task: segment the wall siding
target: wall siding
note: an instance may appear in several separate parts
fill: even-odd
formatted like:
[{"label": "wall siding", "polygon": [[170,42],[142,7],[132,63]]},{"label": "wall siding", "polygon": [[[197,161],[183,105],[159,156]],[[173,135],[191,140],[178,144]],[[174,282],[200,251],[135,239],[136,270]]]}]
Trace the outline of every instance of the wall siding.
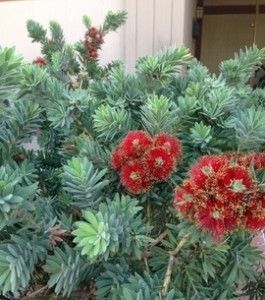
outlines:
[{"label": "wall siding", "polygon": [[85,29],[82,23],[82,16],[85,14],[92,16],[93,24],[98,25],[102,23],[104,17],[108,10],[118,10],[125,9],[128,13],[128,19],[125,25],[114,33],[109,34],[105,39],[105,43],[100,54],[100,62],[104,64],[116,59],[124,60],[128,70],[133,71],[137,57],[156,53],[160,50],[173,44],[180,45],[185,44],[192,48],[191,29],[192,18],[196,0],[96,0],[26,0],[22,1],[8,1],[0,2],[0,46],[16,46],[18,52],[22,54],[27,61],[31,61],[36,57],[40,55],[40,50],[39,45],[31,43],[27,35],[26,25],[26,21],[32,18],[47,27],[49,20],[57,20],[62,26],[65,32],[66,40],[71,43],[83,38]]},{"label": "wall siding", "polygon": [[[26,28],[26,20],[33,19],[47,27],[50,20],[55,20],[59,22],[64,30],[66,39],[70,44],[84,38],[85,28],[82,22],[82,16],[86,14],[91,16],[93,24],[97,26],[102,24],[104,17],[108,10],[114,10],[124,9],[124,1],[122,0],[44,0],[26,0],[24,1],[10,1],[0,2],[0,46],[16,46],[18,52],[22,54],[27,61],[32,61],[35,57],[40,55],[40,48],[38,44],[32,43],[28,36]],[[100,52],[100,59],[102,63],[107,63],[114,59],[124,59],[124,51],[123,47],[124,39],[124,25],[114,33],[110,33],[105,39],[105,43],[103,46],[103,51]]]},{"label": "wall siding", "polygon": [[125,54],[127,69],[132,71],[134,70],[135,62],[139,56],[150,54],[154,54],[168,46],[173,45],[187,45],[193,52],[192,29],[192,19],[195,13],[195,8],[196,0],[126,0],[125,7],[128,13],[128,21],[125,28]]}]

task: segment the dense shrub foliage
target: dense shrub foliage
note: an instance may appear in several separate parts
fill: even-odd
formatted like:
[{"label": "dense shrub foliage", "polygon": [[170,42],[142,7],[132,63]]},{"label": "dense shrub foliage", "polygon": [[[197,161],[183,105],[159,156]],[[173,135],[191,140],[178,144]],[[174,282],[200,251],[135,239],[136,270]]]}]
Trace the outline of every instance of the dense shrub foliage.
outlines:
[{"label": "dense shrub foliage", "polygon": [[[261,279],[260,252],[250,244],[257,230],[263,229],[265,216],[264,187],[265,105],[265,90],[251,88],[249,80],[265,58],[265,49],[250,48],[241,52],[234,58],[220,63],[220,75],[210,74],[206,68],[193,58],[185,47],[170,48],[154,56],[143,57],[138,60],[134,74],[128,74],[121,62],[116,62],[105,68],[100,66],[91,51],[98,50],[103,33],[117,28],[124,20],[124,13],[108,15],[95,44],[89,38],[97,35],[88,19],[84,18],[88,31],[80,49],[66,45],[59,24],[51,22],[52,38],[48,39],[42,26],[32,21],[28,23],[31,37],[42,44],[43,63],[27,64],[9,48],[0,49],[0,237],[0,293],[8,299],[20,298],[44,286],[42,291],[69,296],[79,290],[85,291],[87,299],[166,300],[195,299],[224,300],[235,299],[244,292],[260,300],[264,295],[264,285]],[[79,53],[88,43],[94,44],[82,59]]]}]

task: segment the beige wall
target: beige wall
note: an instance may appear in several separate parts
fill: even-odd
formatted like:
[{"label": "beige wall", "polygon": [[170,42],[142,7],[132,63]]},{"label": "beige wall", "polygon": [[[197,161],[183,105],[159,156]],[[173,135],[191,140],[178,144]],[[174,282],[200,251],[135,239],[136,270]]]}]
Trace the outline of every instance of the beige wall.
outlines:
[{"label": "beige wall", "polygon": [[193,19],[195,18],[196,8],[196,0],[187,0],[189,1],[185,1],[185,8],[184,27],[184,36],[183,41],[184,39],[184,44],[188,47],[189,47],[192,53],[194,52],[194,45],[195,47],[194,41],[192,38],[192,29]]},{"label": "beige wall", "polygon": [[155,53],[164,48],[171,45],[187,45],[193,52],[192,29],[192,21],[195,11],[196,0],[125,0],[125,7],[129,15],[125,30],[125,59],[129,70],[133,68],[136,59],[140,56]]},{"label": "beige wall", "polygon": [[71,43],[83,38],[85,29],[82,23],[82,17],[85,13],[91,16],[94,24],[98,25],[102,23],[104,16],[108,10],[112,10],[125,9],[128,13],[128,19],[126,25],[119,29],[116,33],[112,33],[106,37],[106,41],[100,54],[101,63],[109,62],[114,59],[120,59],[125,60],[128,70],[132,70],[138,57],[143,55],[156,53],[159,50],[173,44],[180,45],[185,44],[193,49],[193,44],[191,35],[192,27],[192,17],[194,13],[196,0],[22,0],[18,1],[8,1],[0,2],[0,45],[5,46],[11,46],[16,45],[17,51],[24,55],[27,61],[31,61],[41,53],[38,44],[32,44],[30,40],[27,36],[26,25],[26,21],[31,18],[46,26],[50,20],[57,20],[63,27],[67,41]]},{"label": "beige wall", "polygon": [[[94,24],[98,25],[102,23],[104,16],[108,10],[117,10],[123,8],[123,0],[36,0],[24,0],[19,1],[10,1],[0,2],[0,45],[5,46],[16,46],[18,52],[22,53],[27,60],[30,61],[40,54],[40,48],[36,43],[32,44],[27,35],[26,22],[29,19],[34,19],[47,27],[49,20],[57,20],[63,27],[67,41],[71,43],[83,38],[85,28],[82,22],[82,17],[85,13],[91,16]],[[111,33],[106,38],[106,42],[100,55],[103,63],[111,61],[112,59],[123,58],[124,56],[122,44],[124,32],[124,28],[120,28],[117,33]]]}]

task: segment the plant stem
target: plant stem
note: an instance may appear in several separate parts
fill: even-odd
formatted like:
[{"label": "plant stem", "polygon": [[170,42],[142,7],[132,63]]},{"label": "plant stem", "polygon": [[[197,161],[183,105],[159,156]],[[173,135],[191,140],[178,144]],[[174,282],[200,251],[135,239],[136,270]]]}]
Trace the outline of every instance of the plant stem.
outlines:
[{"label": "plant stem", "polygon": [[150,249],[151,248],[155,246],[161,242],[168,234],[168,233],[169,232],[165,231],[159,235],[150,245]]},{"label": "plant stem", "polygon": [[44,286],[39,289],[35,291],[30,294],[27,295],[25,299],[30,298],[35,298],[36,300],[35,296],[39,294],[48,289],[48,286],[46,285]]},{"label": "plant stem", "polygon": [[147,212],[146,211],[147,214],[147,224],[150,225],[151,225],[151,203],[149,198],[147,198],[147,208],[146,206]]},{"label": "plant stem", "polygon": [[[156,239],[150,244],[150,248],[151,248],[157,245],[158,244],[167,236],[168,232],[166,231],[165,231],[159,235],[157,239]],[[144,261],[144,263],[146,267],[146,271],[149,273],[150,273],[150,269],[148,263],[148,259],[151,255],[152,256],[151,252],[149,252],[145,251],[144,253],[143,251],[143,255],[142,257]]]},{"label": "plant stem", "polygon": [[147,255],[144,255],[144,261],[147,273],[150,273],[150,268],[149,268]]},{"label": "plant stem", "polygon": [[169,286],[174,265],[176,257],[179,252],[186,243],[188,240],[188,235],[185,235],[180,241],[175,250],[169,252],[169,257],[168,264],[166,272],[164,279],[162,291],[162,295],[165,296],[167,294]]}]

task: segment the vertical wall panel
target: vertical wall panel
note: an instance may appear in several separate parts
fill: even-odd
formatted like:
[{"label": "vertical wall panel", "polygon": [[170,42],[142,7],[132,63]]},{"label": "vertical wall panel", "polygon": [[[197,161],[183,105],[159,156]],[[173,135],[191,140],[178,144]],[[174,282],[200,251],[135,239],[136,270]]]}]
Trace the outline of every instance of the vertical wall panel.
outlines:
[{"label": "vertical wall panel", "polygon": [[[36,43],[32,44],[26,29],[26,20],[33,19],[47,27],[49,20],[57,20],[63,27],[67,42],[72,43],[84,38],[85,28],[82,22],[82,17],[85,13],[90,16],[95,26],[102,24],[104,16],[108,9],[115,11],[120,10],[124,8],[124,0],[97,0],[99,1],[91,0],[28,0],[24,1],[12,1],[0,2],[0,46],[16,46],[18,53],[22,53],[27,61],[32,61],[35,57],[40,55],[40,46]],[[106,37],[106,43],[100,53],[100,63],[106,63],[116,59],[123,59],[123,54],[124,36],[121,28],[116,33],[110,34],[112,37]]]},{"label": "vertical wall panel", "polygon": [[137,52],[136,48],[137,44],[137,22],[136,24],[137,16],[137,1],[135,0],[124,0],[126,1],[125,6],[126,12],[127,10],[128,16],[127,21],[125,27],[125,37],[124,41],[125,53],[125,60],[128,71],[132,71],[135,65],[135,63]]},{"label": "vertical wall panel", "polygon": [[[124,43],[125,27],[124,25],[119,28],[118,28],[116,32],[110,32],[105,38],[105,42],[103,45],[102,49],[102,53],[106,53],[109,55],[104,55],[101,60],[102,64],[107,63],[118,58],[119,59],[124,60],[125,58]],[[124,4],[124,0],[112,0],[110,1],[102,0],[100,1],[91,1],[99,4],[102,3],[102,12],[103,18],[105,17],[109,10],[110,11],[116,11],[125,9]],[[114,53],[113,49],[117,49]]]},{"label": "vertical wall panel", "polygon": [[[155,12],[154,33],[154,52],[156,52],[162,49],[171,44],[171,39],[172,17],[172,1],[174,0],[155,0]],[[181,2],[183,1],[179,1],[177,2]]]},{"label": "vertical wall panel", "polygon": [[182,45],[184,40],[184,28],[185,23],[189,20],[185,20],[185,6],[186,4],[187,6],[190,1],[194,1],[195,3],[195,0],[191,0],[189,1],[185,0],[185,2],[183,1],[176,0],[172,0],[172,10],[171,14],[172,18],[171,27],[171,43],[175,45]]},{"label": "vertical wall panel", "polygon": [[154,29],[154,0],[147,0],[143,1],[141,0],[136,0],[137,4],[137,28],[138,26],[137,33],[137,57],[142,56],[153,53],[154,47],[153,31]]},{"label": "vertical wall panel", "polygon": [[26,0],[22,1],[10,1],[0,2],[0,44],[3,46],[16,46],[19,53],[23,54],[26,60],[31,61],[36,57],[40,55],[40,48],[38,44],[32,44],[27,35],[26,24],[26,20],[32,18],[47,27],[49,20],[57,20],[63,27],[67,41],[71,43],[84,38],[85,28],[82,22],[82,15],[87,14],[93,19],[93,24],[97,26],[102,24],[104,17],[108,10],[115,11],[125,9],[129,15],[126,24],[115,32],[106,36],[102,51],[100,51],[100,62],[104,64],[116,59],[120,59],[124,60],[128,70],[133,72],[136,60],[140,56],[154,53],[172,44],[180,45],[189,38],[190,26],[186,30],[184,24],[191,22],[191,15],[185,13],[195,0],[96,0]]},{"label": "vertical wall panel", "polygon": [[185,46],[189,47],[192,53],[194,52],[195,42],[193,39],[192,35],[192,31],[193,21],[195,17],[196,11],[196,1],[190,0],[192,1],[187,1],[185,4],[185,10],[183,24],[184,28],[183,32],[184,36],[183,37],[183,41]]}]

